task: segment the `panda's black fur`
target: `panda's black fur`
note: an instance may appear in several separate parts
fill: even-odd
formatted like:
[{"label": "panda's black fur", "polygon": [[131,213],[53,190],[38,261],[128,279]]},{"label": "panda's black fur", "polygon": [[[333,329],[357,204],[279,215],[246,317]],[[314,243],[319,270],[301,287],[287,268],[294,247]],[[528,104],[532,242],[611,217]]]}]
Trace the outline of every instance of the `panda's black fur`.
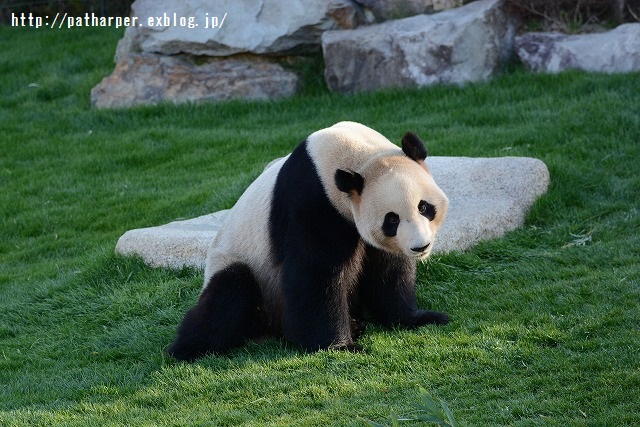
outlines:
[{"label": "panda's black fur", "polygon": [[[307,350],[315,350],[333,345],[346,346],[351,344],[350,320],[348,295],[353,292],[358,271],[350,271],[361,262],[353,257],[362,257],[360,237],[354,225],[338,213],[329,200],[306,149],[306,142],[302,142],[293,152],[278,174],[270,214],[270,234],[274,251],[274,262],[285,266],[281,282],[285,301],[295,301],[295,306],[289,304],[283,316],[284,334]],[[310,250],[323,256],[310,256]],[[299,218],[306,218],[303,224]]]},{"label": "panda's black fur", "polygon": [[[364,332],[364,318],[385,326],[417,327],[428,323],[447,324],[447,314],[418,309],[415,296],[416,260],[406,256],[379,249],[364,241],[354,222],[339,211],[330,199],[305,140],[296,147],[280,168],[272,188],[270,206],[255,206],[255,209],[268,209],[268,232],[271,268],[278,271],[277,292],[270,294],[265,291],[270,285],[261,284],[250,265],[239,259],[214,272],[206,283],[198,302],[185,316],[169,354],[180,360],[191,360],[210,353],[221,354],[246,342],[266,336],[283,336],[308,351],[330,348],[355,350],[360,348],[354,342]],[[357,198],[367,187],[367,179],[355,171],[337,169],[334,178],[338,190]],[[403,153],[416,162],[422,161],[427,153],[421,141],[411,133],[403,141]]]}]

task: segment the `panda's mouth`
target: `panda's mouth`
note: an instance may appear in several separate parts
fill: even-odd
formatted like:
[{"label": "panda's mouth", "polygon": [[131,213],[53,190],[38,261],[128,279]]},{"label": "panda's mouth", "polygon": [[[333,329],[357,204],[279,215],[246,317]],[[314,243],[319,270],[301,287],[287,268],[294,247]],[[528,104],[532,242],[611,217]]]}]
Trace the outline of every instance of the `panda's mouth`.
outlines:
[{"label": "panda's mouth", "polygon": [[415,247],[410,249],[413,253],[420,254],[427,252],[430,246],[430,242],[425,245],[420,247]]},{"label": "panda's mouth", "polygon": [[414,257],[418,259],[423,259],[427,257],[430,253],[431,251],[431,243],[427,243],[426,245],[418,247],[414,247],[410,248],[410,254]]}]

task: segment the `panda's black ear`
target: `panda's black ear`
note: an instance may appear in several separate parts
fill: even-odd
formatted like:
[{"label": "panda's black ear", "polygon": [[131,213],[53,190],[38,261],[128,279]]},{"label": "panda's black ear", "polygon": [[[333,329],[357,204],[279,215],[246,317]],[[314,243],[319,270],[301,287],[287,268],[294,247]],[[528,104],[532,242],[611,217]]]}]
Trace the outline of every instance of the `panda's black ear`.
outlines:
[{"label": "panda's black ear", "polygon": [[335,173],[334,179],[337,187],[340,191],[350,194],[356,191],[357,195],[361,195],[364,187],[364,179],[361,175],[356,172],[348,170],[337,169]]},{"label": "panda's black ear", "polygon": [[421,139],[415,134],[411,132],[406,132],[402,139],[402,149],[405,154],[410,158],[415,161],[423,161],[427,157],[428,153],[427,149],[425,145]]}]

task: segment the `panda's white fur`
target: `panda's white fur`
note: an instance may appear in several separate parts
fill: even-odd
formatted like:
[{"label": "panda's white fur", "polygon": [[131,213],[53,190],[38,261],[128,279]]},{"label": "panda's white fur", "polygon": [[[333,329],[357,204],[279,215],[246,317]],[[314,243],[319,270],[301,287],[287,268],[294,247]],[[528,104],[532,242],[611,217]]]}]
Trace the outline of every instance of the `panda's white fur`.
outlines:
[{"label": "panda's white fur", "polygon": [[[367,274],[365,261],[379,257],[398,269],[400,293],[407,292],[410,297],[415,281],[410,285],[406,284],[415,273],[415,261],[426,258],[431,252],[436,234],[446,214],[448,203],[447,197],[437,185],[422,158],[410,158],[406,152],[372,129],[355,122],[341,122],[333,126],[313,133],[303,142],[312,170],[301,173],[318,176],[329,202],[344,219],[355,226],[362,242],[353,247],[354,252],[342,267],[343,271],[332,281],[343,282],[342,287],[353,288]],[[287,283],[283,283],[283,268],[294,268],[274,254],[284,249],[276,247],[274,226],[274,206],[282,206],[281,197],[274,203],[277,188],[289,185],[281,173],[284,165],[291,161],[301,162],[299,153],[295,159],[291,155],[274,162],[250,185],[232,209],[209,249],[206,261],[205,280],[200,300],[208,296],[208,287],[213,283],[220,287],[215,278],[239,265],[245,266],[243,283],[254,277],[259,289],[254,304],[258,304],[261,318],[267,322],[271,331],[287,334],[287,325],[280,326],[294,302],[285,290]],[[203,324],[214,318],[202,301],[185,318],[177,340],[170,352],[180,359],[191,359],[211,351],[220,352],[232,344],[207,345],[190,336],[198,328],[206,328]],[[417,325],[430,322],[446,323],[446,315],[428,311],[424,321],[418,321],[404,312],[398,322]],[[362,180],[365,185],[339,189],[337,171],[344,171]],[[319,338],[309,342],[299,337],[305,332],[297,330],[288,337],[298,341],[306,350],[328,345]],[[286,227],[313,227],[313,221],[321,229],[323,218],[302,218],[293,213],[296,222]],[[383,232],[383,223],[388,212],[399,217],[393,233]],[[353,346],[351,338],[357,334],[352,331],[346,336],[334,337],[332,347]],[[309,252],[309,257],[323,257],[324,253],[316,253],[315,242],[309,240],[308,246],[297,250]],[[426,203],[436,216],[419,212],[419,205]],[[342,318],[340,329],[351,329]],[[323,293],[312,287],[308,293]],[[249,323],[243,323],[241,328],[250,328]],[[235,284],[237,291],[245,284]],[[382,279],[368,279],[375,282]]]},{"label": "panda's white fur", "polygon": [[236,262],[243,262],[251,267],[258,281],[263,284],[263,288],[269,292],[276,292],[277,286],[279,269],[272,262],[269,232],[269,209],[273,195],[273,190],[278,174],[288,155],[271,164],[247,189],[242,195],[228,214],[226,220],[208,249],[205,268],[204,290],[213,274]]},{"label": "panda's white fur", "polygon": [[205,292],[215,273],[223,270],[234,264],[241,263],[249,266],[261,288],[264,304],[264,311],[269,314],[269,322],[274,323],[279,321],[281,309],[278,305],[283,299],[280,285],[280,268],[273,262],[271,243],[269,233],[269,215],[275,183],[280,169],[289,156],[286,156],[269,164],[260,176],[254,180],[237,201],[228,214],[218,233],[208,248],[205,266],[204,283],[202,288],[201,295]]}]

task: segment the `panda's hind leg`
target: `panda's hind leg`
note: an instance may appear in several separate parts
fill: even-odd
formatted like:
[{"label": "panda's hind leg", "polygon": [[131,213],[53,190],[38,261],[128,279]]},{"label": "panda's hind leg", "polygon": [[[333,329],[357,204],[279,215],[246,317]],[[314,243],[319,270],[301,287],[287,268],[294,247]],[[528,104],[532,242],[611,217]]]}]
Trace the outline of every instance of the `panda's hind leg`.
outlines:
[{"label": "panda's hind leg", "polygon": [[239,262],[230,265],[212,275],[200,296],[198,303],[187,313],[178,330],[177,338],[168,350],[169,354],[177,359],[190,361],[210,353],[222,354],[235,347],[241,346],[248,340],[258,338],[265,333],[265,322],[261,311],[262,301],[260,287],[248,265]]}]

